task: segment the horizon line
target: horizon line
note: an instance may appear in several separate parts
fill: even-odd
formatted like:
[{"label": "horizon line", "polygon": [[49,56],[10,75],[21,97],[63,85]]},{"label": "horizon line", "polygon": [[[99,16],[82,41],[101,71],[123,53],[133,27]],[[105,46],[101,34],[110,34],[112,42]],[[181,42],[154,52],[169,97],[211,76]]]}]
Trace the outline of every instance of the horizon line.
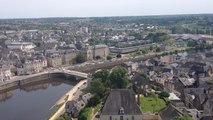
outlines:
[{"label": "horizon line", "polygon": [[63,16],[56,17],[58,16],[41,17],[23,17],[11,18],[13,17],[9,18],[0,18],[0,20],[13,20],[20,19],[18,20],[25,19],[47,19],[62,18],[103,18],[118,17],[152,17],[167,16],[177,16],[192,15],[213,15],[213,13],[192,13],[180,14],[176,13],[178,14],[158,14],[142,15],[122,15],[118,16],[120,15],[104,16],[68,16],[70,17],[66,16],[62,17]]}]

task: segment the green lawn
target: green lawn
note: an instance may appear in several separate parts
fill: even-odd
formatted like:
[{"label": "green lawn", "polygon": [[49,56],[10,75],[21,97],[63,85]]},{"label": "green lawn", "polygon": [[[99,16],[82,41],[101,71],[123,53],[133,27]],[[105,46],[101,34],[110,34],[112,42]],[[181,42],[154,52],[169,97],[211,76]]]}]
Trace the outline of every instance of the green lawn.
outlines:
[{"label": "green lawn", "polygon": [[160,99],[156,94],[155,96],[157,97],[152,96],[146,97],[141,97],[140,108],[141,106],[142,111],[146,112],[150,112],[154,113],[157,112],[163,108],[166,107],[166,102],[162,99]]}]

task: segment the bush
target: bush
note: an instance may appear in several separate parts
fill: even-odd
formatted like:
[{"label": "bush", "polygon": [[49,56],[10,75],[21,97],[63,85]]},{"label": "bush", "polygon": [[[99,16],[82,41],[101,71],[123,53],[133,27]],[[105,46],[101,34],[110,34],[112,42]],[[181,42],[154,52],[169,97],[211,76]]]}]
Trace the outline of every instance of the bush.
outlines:
[{"label": "bush", "polygon": [[107,60],[111,60],[112,58],[112,56],[108,55],[107,58]]},{"label": "bush", "polygon": [[68,113],[64,113],[64,114],[60,116],[57,120],[72,120],[70,116],[69,117]]},{"label": "bush", "polygon": [[101,102],[101,98],[97,95],[93,96],[89,101],[88,100],[87,107],[94,107],[100,103]]},{"label": "bush", "polygon": [[164,91],[159,94],[160,98],[168,98],[170,95],[168,92]]},{"label": "bush", "polygon": [[86,107],[84,108],[80,111],[78,119],[81,120],[89,120],[90,118],[91,112],[92,112],[91,108],[88,108]]}]

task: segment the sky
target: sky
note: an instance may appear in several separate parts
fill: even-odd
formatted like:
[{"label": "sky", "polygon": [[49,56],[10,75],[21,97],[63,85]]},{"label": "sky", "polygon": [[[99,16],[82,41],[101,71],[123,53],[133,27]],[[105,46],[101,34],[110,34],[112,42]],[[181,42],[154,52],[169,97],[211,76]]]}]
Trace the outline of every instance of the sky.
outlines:
[{"label": "sky", "polygon": [[137,16],[158,15],[163,15],[186,14],[192,14],[209,13],[213,13],[213,0],[0,0],[0,19],[9,18],[31,18],[54,17],[91,17],[114,16]]}]

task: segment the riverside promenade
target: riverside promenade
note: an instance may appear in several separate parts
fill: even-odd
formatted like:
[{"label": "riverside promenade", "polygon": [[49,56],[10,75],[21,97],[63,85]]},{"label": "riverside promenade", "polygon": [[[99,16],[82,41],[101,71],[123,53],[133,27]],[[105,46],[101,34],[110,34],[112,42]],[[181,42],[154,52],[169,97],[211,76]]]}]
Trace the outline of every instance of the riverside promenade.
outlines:
[{"label": "riverside promenade", "polygon": [[58,110],[48,119],[51,120],[55,120],[61,116],[59,115],[62,115],[65,111],[65,107],[67,102],[73,100],[74,100],[74,99],[76,96],[72,94],[79,92],[82,88],[83,84],[84,86],[86,82],[87,83],[88,80],[83,80],[78,83],[69,91],[61,98],[64,99],[66,95],[66,100],[62,104]]}]

